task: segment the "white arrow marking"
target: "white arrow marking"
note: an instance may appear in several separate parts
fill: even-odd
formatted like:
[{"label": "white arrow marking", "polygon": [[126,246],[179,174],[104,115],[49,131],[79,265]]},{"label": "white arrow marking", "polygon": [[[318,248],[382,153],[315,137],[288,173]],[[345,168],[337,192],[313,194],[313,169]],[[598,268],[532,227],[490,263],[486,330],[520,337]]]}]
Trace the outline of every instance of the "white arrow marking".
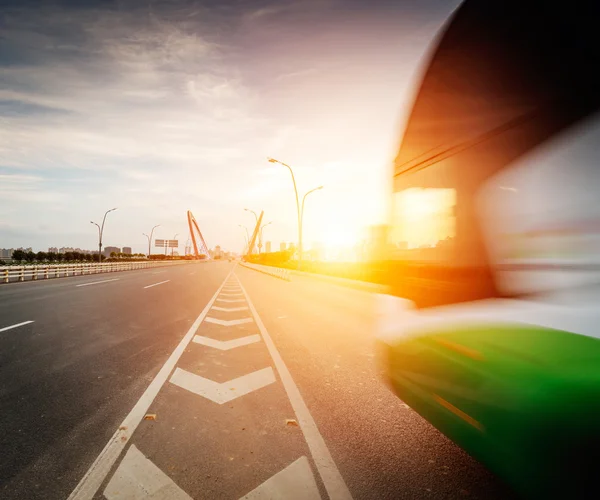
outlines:
[{"label": "white arrow marking", "polygon": [[197,335],[193,338],[193,342],[203,345],[215,348],[222,350],[229,350],[234,348],[243,346],[258,342],[261,340],[260,335],[256,334],[235,339],[228,341],[221,341],[214,339]]},{"label": "white arrow marking", "polygon": [[298,500],[320,500],[321,497],[307,457],[303,456],[270,478],[255,489],[239,500],[271,500],[275,499]]},{"label": "white arrow marking", "polygon": [[174,481],[170,478],[140,452],[135,445],[131,446],[104,491],[104,496],[109,500],[193,500],[189,495],[176,485]]},{"label": "white arrow marking", "polygon": [[248,310],[248,307],[245,306],[241,307],[226,308],[226,307],[213,306],[211,310],[215,310],[227,312],[232,312],[237,311]]},{"label": "white arrow marking", "polygon": [[223,320],[215,318],[209,317],[208,316],[205,318],[205,322],[217,324],[224,326],[231,326],[253,322],[253,318],[246,318],[231,320]]},{"label": "white arrow marking", "polygon": [[238,302],[245,302],[245,300],[243,299],[231,299],[233,300],[225,299],[218,299],[217,297],[216,301],[231,303]]},{"label": "white arrow marking", "polygon": [[218,383],[187,371],[177,368],[171,377],[170,382],[189,391],[206,398],[218,404],[223,404],[242,396],[269,385],[276,381],[272,368],[268,367],[257,371],[223,383]]}]

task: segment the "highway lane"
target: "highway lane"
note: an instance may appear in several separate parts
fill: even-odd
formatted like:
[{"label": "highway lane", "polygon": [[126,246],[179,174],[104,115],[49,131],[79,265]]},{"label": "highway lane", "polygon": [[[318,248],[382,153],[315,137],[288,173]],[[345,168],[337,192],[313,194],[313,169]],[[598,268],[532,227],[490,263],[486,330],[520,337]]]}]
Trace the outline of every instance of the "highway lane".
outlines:
[{"label": "highway lane", "polygon": [[[374,295],[299,276],[290,283],[238,266],[224,283],[233,266],[227,262],[186,265],[155,275],[152,270],[117,274],[122,280],[83,286],[90,279],[73,278],[44,283],[18,284],[0,288],[0,327],[30,320],[36,322],[0,333],[0,406],[11,409],[0,414],[0,445],[5,455],[0,457],[0,498],[65,498],[74,490],[77,498],[118,499],[141,488],[163,492],[154,498],[239,498],[254,490],[266,494],[280,487],[287,498],[350,498],[511,498],[511,493],[486,470],[409,409],[382,384],[372,345]],[[168,369],[156,396],[146,401],[143,392],[164,370]],[[147,417],[132,426],[129,412],[141,403]],[[117,452],[113,458],[101,452],[108,442]],[[82,478],[83,489],[74,489]]]},{"label": "highway lane", "polygon": [[[203,263],[184,265],[160,270],[154,269],[6,285],[0,288],[0,328],[27,320],[33,323],[0,333],[0,426],[0,498],[66,498],[111,434],[146,388],[149,382],[188,329],[233,265],[229,264]],[[115,278],[120,279],[82,287],[78,285]],[[170,281],[152,288],[143,287],[166,280]]]},{"label": "highway lane", "polygon": [[259,313],[290,370],[354,498],[494,498],[501,499],[514,498],[514,494],[484,467],[451,442],[389,391],[382,381],[382,375],[375,356],[373,333],[376,296],[371,293],[355,290],[306,277],[295,276],[288,282],[240,267],[236,272],[254,302]]}]

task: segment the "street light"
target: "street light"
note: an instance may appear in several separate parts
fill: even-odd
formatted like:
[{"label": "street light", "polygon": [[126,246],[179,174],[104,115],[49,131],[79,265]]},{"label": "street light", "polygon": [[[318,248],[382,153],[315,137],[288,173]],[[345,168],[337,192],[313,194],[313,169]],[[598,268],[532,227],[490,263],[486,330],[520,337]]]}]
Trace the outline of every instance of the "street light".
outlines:
[{"label": "street light", "polygon": [[[249,243],[249,235],[247,227],[240,224],[238,224],[239,227],[245,229],[246,235],[246,244],[245,248],[248,247]],[[246,251],[242,252],[245,253],[245,252]]]},{"label": "street light", "polygon": [[[173,240],[177,240],[176,239],[178,235],[178,233],[174,235]],[[172,258],[174,254],[174,247],[172,247]]]},{"label": "street light", "polygon": [[265,227],[271,224],[272,224],[273,221],[271,221],[261,226],[259,234],[259,253],[261,252],[263,239],[262,232],[264,228]]},{"label": "street light", "polygon": [[295,192],[297,209],[298,227],[298,269],[300,269],[302,264],[303,247],[302,236],[303,235],[302,228],[302,222],[304,207],[304,203],[307,196],[311,193],[315,191],[319,190],[323,188],[323,186],[320,186],[309,191],[305,194],[302,200],[302,208],[300,208],[297,187],[295,179],[292,168],[288,165],[280,161],[273,158],[268,157],[267,160],[272,163],[278,163],[288,168],[291,174]]},{"label": "street light", "polygon": [[[300,208],[297,187],[294,174],[292,168],[288,165],[280,161],[273,158],[267,157],[267,160],[272,163],[278,163],[288,168],[291,174],[292,179],[294,188],[297,210],[298,237],[299,249],[299,259],[301,252],[301,248],[302,232],[301,225]],[[298,265],[298,269],[300,266],[300,259]]]},{"label": "street light", "polygon": [[151,231],[150,236],[149,236],[145,233],[141,233],[148,238],[148,258],[150,257],[151,253],[151,242],[153,234],[154,229],[160,226],[160,224],[155,226],[154,226]]},{"label": "street light", "polygon": [[[244,210],[252,213],[255,217],[255,228],[258,221],[258,216],[256,212],[247,208],[244,208]],[[254,249],[249,249],[249,253],[250,252]]]},{"label": "street light", "polygon": [[301,267],[301,263],[303,254],[302,238],[303,232],[303,218],[305,202],[307,196],[312,193],[319,190],[323,189],[323,185],[318,187],[314,188],[306,193],[303,197],[302,201],[300,219],[300,231],[299,254],[299,268]]},{"label": "street light", "polygon": [[101,226],[95,222],[91,221],[90,222],[98,227],[99,235],[99,262],[101,262],[101,255],[102,241],[103,231],[107,214],[110,212],[117,210],[116,206],[115,208],[106,211],[103,218]]}]

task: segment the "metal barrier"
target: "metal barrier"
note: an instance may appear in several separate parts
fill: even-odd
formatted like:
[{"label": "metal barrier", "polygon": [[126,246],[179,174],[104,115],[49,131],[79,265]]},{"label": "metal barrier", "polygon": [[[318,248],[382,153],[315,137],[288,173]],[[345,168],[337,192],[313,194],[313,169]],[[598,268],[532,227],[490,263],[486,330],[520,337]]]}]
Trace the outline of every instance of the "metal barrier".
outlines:
[{"label": "metal barrier", "polygon": [[11,279],[22,282],[27,279],[31,280],[45,279],[93,274],[99,273],[125,271],[173,265],[178,265],[190,263],[190,261],[149,261],[147,262],[122,262],[100,263],[68,264],[61,264],[10,266],[0,267],[0,275],[2,282],[7,283],[11,282]]},{"label": "metal barrier", "polygon": [[257,264],[245,262],[239,262],[242,266],[279,278],[286,281],[291,281],[289,270],[272,266],[268,266]]}]

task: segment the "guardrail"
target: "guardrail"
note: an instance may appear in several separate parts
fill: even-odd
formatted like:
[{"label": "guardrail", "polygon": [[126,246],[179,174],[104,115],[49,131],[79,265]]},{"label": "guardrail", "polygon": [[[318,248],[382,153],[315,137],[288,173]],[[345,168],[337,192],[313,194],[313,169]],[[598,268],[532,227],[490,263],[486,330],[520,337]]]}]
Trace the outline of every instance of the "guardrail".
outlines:
[{"label": "guardrail", "polygon": [[150,261],[148,262],[121,262],[99,263],[71,264],[64,264],[32,265],[0,267],[0,282],[7,283],[12,281],[22,282],[22,281],[95,274],[102,273],[133,270],[170,265],[183,264],[189,263],[189,261]]},{"label": "guardrail", "polygon": [[290,281],[290,274],[289,270],[281,268],[245,262],[239,262],[242,266],[273,276],[286,281]]}]

